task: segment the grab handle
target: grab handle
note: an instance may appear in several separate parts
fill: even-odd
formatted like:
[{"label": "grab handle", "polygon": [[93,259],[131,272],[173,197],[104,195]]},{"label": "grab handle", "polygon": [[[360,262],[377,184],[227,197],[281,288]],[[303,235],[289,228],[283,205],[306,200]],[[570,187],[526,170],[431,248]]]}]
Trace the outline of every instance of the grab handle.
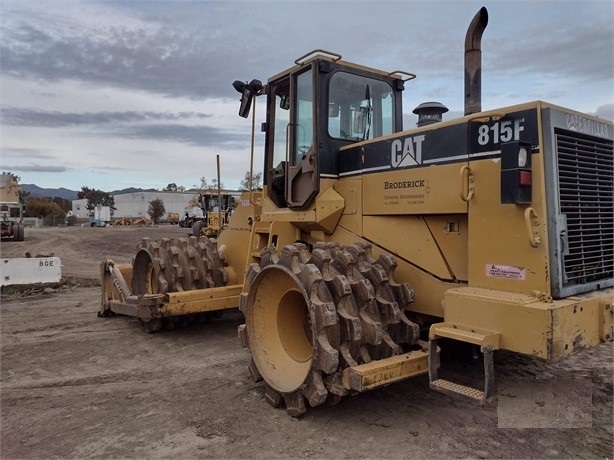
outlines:
[{"label": "grab handle", "polygon": [[541,243],[541,238],[539,234],[539,221],[538,216],[534,208],[530,207],[524,211],[525,226],[529,241],[530,246],[534,248],[538,247]]},{"label": "grab handle", "polygon": [[472,199],[474,192],[474,177],[471,171],[471,168],[467,165],[461,166],[460,173],[459,190],[460,196],[463,201],[468,202]]}]

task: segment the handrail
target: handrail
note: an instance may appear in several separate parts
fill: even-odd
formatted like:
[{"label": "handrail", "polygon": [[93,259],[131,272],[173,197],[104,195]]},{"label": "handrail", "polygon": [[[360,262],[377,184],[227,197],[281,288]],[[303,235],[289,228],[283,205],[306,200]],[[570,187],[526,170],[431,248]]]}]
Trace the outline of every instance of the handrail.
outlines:
[{"label": "handrail", "polygon": [[388,76],[391,76],[395,74],[405,75],[409,77],[410,78],[402,79],[403,82],[405,82],[416,78],[416,75],[412,73],[400,70],[396,70],[391,72],[390,73],[389,71]]},{"label": "handrail", "polygon": [[327,54],[331,57],[332,57],[333,62],[335,62],[342,59],[342,56],[340,54],[322,49],[315,49],[298,58],[293,62],[298,65],[303,65],[304,63],[305,58],[306,58],[317,53],[323,53]]}]

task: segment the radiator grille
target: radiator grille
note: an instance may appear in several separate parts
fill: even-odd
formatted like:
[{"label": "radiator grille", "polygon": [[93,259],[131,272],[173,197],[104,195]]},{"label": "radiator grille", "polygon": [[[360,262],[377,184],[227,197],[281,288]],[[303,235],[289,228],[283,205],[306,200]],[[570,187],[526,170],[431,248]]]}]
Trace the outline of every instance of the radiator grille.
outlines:
[{"label": "radiator grille", "polygon": [[563,254],[563,286],[579,285],[613,278],[614,272],[614,161],[612,141],[579,134],[575,132],[563,130],[555,130],[559,179],[559,201],[561,213],[566,216],[567,226],[567,247]]}]

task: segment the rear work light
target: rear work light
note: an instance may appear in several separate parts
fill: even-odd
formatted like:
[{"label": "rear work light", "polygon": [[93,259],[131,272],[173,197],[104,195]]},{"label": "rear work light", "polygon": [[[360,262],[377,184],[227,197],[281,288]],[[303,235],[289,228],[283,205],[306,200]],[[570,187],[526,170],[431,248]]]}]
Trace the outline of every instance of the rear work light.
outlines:
[{"label": "rear work light", "polygon": [[501,204],[529,204],[532,200],[532,181],[531,158],[532,147],[529,143],[517,141],[515,142],[505,143],[501,145]]}]

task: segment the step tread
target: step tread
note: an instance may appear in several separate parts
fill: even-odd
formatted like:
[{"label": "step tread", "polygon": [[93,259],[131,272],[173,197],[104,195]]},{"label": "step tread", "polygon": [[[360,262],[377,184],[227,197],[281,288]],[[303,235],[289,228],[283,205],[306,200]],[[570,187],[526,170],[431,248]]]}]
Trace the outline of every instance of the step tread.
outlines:
[{"label": "step tread", "polygon": [[452,335],[465,337],[470,338],[477,340],[482,340],[490,334],[486,334],[477,332],[462,328],[449,326],[439,326],[435,328],[435,333],[446,333]]},{"label": "step tread", "polygon": [[472,343],[482,347],[489,345],[494,349],[500,349],[500,333],[492,331],[460,325],[452,323],[444,323],[433,324],[430,329],[429,337],[432,339],[443,338],[447,338],[464,342]]},{"label": "step tread", "polygon": [[431,388],[433,389],[457,394],[481,401],[484,400],[484,391],[471,387],[452,382],[444,379],[438,379],[430,383]]}]

